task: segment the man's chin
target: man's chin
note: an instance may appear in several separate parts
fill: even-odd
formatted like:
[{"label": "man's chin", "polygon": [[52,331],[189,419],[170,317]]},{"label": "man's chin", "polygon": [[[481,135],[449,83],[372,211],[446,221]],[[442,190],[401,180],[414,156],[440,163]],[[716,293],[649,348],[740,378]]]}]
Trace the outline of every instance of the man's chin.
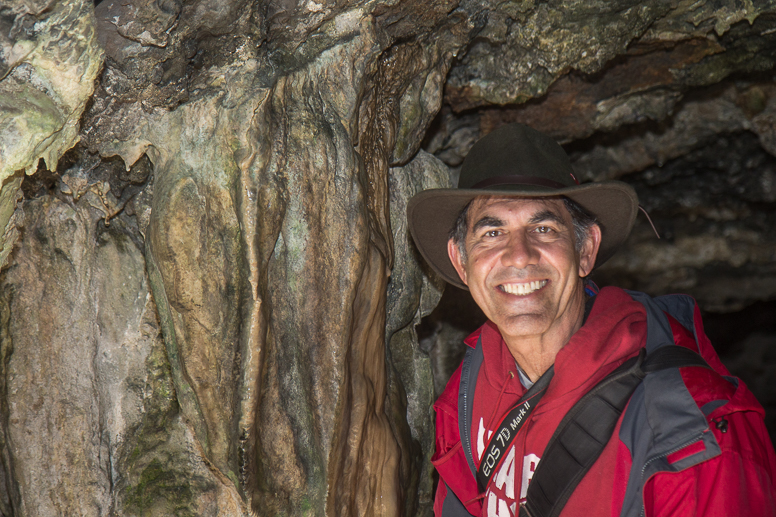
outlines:
[{"label": "man's chin", "polygon": [[522,314],[505,316],[494,322],[498,326],[501,333],[512,337],[529,337],[543,334],[548,331],[551,325],[551,319],[546,314],[540,313],[534,314]]}]

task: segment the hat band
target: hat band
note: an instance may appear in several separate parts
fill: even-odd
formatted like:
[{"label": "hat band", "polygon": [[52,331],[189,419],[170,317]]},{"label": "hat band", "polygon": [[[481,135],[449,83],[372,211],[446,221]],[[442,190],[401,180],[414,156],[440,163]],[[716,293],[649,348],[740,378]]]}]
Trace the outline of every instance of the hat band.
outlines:
[{"label": "hat band", "polygon": [[484,189],[496,185],[529,185],[547,187],[557,189],[565,188],[569,186],[552,180],[531,176],[510,175],[508,176],[497,176],[489,178],[479,182],[469,188],[476,189]]}]

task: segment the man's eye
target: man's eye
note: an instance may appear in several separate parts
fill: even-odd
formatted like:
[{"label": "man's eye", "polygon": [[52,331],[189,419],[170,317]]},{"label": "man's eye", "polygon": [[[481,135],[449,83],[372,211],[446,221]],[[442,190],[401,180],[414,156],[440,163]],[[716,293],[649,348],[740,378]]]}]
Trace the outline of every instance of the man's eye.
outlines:
[{"label": "man's eye", "polygon": [[535,228],[535,231],[538,233],[549,233],[553,230],[550,227],[546,226],[539,226]]},{"label": "man's eye", "polygon": [[483,234],[487,237],[496,237],[502,234],[500,230],[491,230]]}]

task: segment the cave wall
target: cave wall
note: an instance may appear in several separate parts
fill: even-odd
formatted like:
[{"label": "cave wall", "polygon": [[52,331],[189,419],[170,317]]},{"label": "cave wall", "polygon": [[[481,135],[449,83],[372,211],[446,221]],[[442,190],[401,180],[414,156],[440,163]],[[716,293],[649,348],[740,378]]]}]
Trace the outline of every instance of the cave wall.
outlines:
[{"label": "cave wall", "polygon": [[620,178],[633,184],[663,237],[656,241],[646,220],[641,220],[625,250],[597,273],[602,281],[652,291],[686,290],[711,309],[730,312],[776,298],[774,63],[776,56],[776,3],[724,1],[501,2],[488,0],[293,2],[139,0],[135,1],[13,0],[0,6],[0,183],[0,515],[431,515],[434,383],[429,340],[419,340],[415,326],[437,305],[444,287],[419,258],[407,234],[404,211],[408,198],[421,189],[454,185],[461,160],[477,137],[509,121],[526,122],[564,142],[582,179]]}]

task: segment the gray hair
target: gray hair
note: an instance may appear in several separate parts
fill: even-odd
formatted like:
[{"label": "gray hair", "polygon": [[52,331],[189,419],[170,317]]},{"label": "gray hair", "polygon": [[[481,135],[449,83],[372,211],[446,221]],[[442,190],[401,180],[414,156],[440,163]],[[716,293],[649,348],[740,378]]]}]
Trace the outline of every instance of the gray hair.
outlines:
[{"label": "gray hair", "polygon": [[[572,219],[575,241],[575,250],[580,253],[589,234],[590,229],[593,225],[598,223],[596,217],[576,202],[569,198],[561,196],[563,202]],[[468,212],[474,199],[471,200],[459,213],[454,224],[449,233],[449,237],[458,248],[460,256],[465,263],[466,255],[465,242],[468,231]]]}]

